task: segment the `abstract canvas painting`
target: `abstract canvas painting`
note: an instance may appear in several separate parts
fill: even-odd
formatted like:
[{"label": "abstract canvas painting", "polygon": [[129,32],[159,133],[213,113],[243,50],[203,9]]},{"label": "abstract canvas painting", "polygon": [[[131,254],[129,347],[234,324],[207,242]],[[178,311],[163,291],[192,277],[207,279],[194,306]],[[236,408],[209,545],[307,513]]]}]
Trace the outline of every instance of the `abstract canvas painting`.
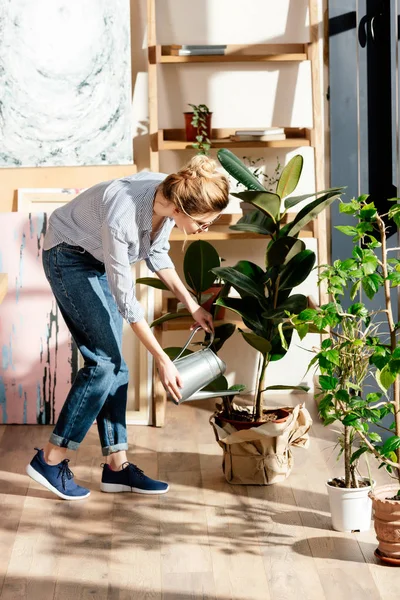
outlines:
[{"label": "abstract canvas painting", "polygon": [[8,291],[0,307],[0,423],[15,424],[51,424],[55,423],[77,371],[77,351],[59,311],[42,267],[42,249],[47,220],[46,214],[0,213],[0,272],[8,273]]},{"label": "abstract canvas painting", "polygon": [[129,0],[83,0],[71,2],[67,0],[13,0],[0,2],[0,167],[59,166],[117,164],[132,164],[130,35]]}]

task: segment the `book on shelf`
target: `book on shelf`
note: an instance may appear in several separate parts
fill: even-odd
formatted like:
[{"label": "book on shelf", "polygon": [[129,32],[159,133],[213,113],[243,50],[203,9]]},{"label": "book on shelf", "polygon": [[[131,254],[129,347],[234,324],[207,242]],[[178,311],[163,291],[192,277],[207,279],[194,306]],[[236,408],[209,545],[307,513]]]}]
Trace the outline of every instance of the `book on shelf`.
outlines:
[{"label": "book on shelf", "polygon": [[187,56],[194,55],[192,56],[203,55],[224,55],[227,47],[226,45],[169,45],[167,46],[163,46],[163,52],[173,56]]},{"label": "book on shelf", "polygon": [[276,135],[281,135],[285,133],[284,128],[278,127],[269,127],[271,128],[259,129],[248,129],[236,130],[235,133],[236,136],[240,136],[244,135],[251,136]]},{"label": "book on shelf", "polygon": [[221,55],[225,55],[225,50],[216,49],[208,50],[202,50],[198,49],[200,50],[178,50],[176,54],[175,55],[175,51],[171,51],[171,55],[184,56],[208,56],[215,55],[219,56]]},{"label": "book on shelf", "polygon": [[281,141],[286,139],[286,135],[284,134],[279,134],[257,135],[231,135],[230,137],[231,141],[238,142],[250,141],[259,142],[277,141]]}]

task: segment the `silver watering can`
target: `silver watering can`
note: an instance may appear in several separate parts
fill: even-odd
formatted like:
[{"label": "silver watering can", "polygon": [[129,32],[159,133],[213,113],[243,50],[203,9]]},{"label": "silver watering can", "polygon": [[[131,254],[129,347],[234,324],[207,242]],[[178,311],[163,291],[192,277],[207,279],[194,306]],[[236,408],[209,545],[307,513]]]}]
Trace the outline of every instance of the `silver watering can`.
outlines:
[{"label": "silver watering can", "polygon": [[226,365],[210,348],[214,341],[214,333],[212,332],[209,344],[206,348],[188,355],[184,357],[180,358],[189,345],[195,334],[202,328],[197,326],[193,331],[184,347],[173,362],[180,374],[183,382],[183,386],[180,391],[182,397],[178,402],[169,395],[175,404],[180,404],[188,400],[195,400],[207,398],[218,397],[222,395],[230,395],[237,394],[237,391],[226,390],[219,392],[214,392],[200,391],[200,390],[225,373]]}]

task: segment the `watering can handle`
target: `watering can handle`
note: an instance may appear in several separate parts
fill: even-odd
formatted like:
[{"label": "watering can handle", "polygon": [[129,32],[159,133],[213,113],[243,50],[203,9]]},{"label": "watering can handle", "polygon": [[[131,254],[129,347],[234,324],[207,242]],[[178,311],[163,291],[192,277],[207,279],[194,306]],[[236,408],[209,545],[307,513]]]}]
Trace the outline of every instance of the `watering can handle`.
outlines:
[{"label": "watering can handle", "polygon": [[[187,342],[181,351],[178,355],[174,360],[173,362],[174,362],[180,358],[189,345],[195,334],[203,327],[199,326],[198,327],[194,329]],[[214,332],[211,332],[210,342],[209,343],[206,349],[210,348],[214,341],[215,336]]]}]

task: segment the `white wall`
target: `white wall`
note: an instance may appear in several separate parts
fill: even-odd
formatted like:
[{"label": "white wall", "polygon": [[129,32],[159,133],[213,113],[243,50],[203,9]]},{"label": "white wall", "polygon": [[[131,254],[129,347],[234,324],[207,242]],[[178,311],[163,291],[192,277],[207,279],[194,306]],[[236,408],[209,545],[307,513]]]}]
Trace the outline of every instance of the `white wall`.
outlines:
[{"label": "white wall", "polygon": [[[213,112],[213,127],[251,127],[274,126],[312,127],[311,76],[309,62],[298,64],[225,64],[167,65],[159,66],[159,128],[184,128],[183,112],[188,109],[187,103],[206,103]],[[308,13],[308,0],[181,0],[157,0],[157,44],[193,44],[206,43],[223,44],[304,43],[309,40]],[[134,75],[133,119],[136,131],[135,148],[135,160],[140,170],[148,167],[142,150],[148,142],[147,74],[146,69],[146,1],[140,0],[132,5],[132,63],[138,67]],[[256,354],[237,333],[220,352],[228,367],[228,381],[244,383],[251,389],[254,385]],[[302,194],[315,189],[314,152],[311,147],[292,151],[269,149],[255,151],[240,149],[235,151],[240,158],[248,155],[265,158],[265,171],[272,173],[278,160],[284,164],[296,153],[302,154],[305,160],[304,171],[297,193]],[[268,373],[268,384],[299,384],[303,381],[310,354],[299,348],[300,342],[294,339],[289,353],[284,359],[270,366]],[[213,242],[220,255],[227,259],[226,266],[244,258],[264,265],[265,241],[243,241]],[[193,155],[190,151],[184,152],[160,152],[160,171],[172,172],[178,169]],[[180,345],[189,336],[184,332],[166,332],[164,345]],[[317,297],[316,273],[296,291]],[[171,255],[179,270],[182,259],[180,243],[172,243]],[[310,349],[318,340],[317,336],[311,336],[300,345]],[[238,212],[238,201],[232,197],[228,212]],[[316,240],[309,239],[306,246],[316,250]],[[312,385],[310,374],[305,381]]]}]

